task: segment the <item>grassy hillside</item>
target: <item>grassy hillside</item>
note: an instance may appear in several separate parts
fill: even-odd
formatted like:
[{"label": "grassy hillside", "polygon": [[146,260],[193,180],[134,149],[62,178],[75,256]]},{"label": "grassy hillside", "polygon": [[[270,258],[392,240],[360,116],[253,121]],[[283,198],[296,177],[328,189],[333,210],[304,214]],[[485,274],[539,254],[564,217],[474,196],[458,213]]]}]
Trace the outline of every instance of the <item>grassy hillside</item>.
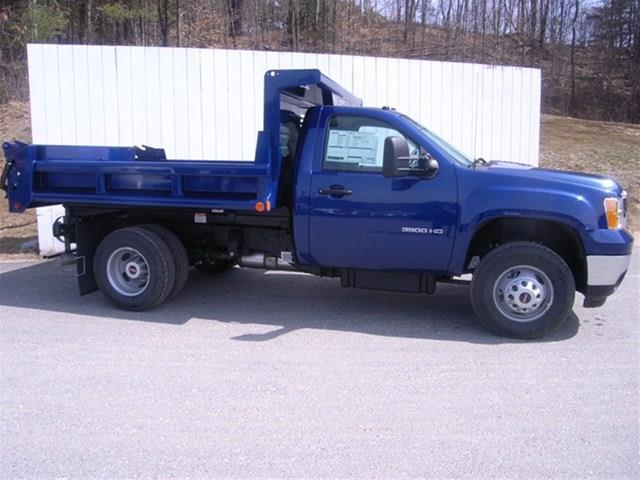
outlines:
[{"label": "grassy hillside", "polygon": [[[540,166],[550,168],[598,173],[611,176],[617,179],[628,190],[630,211],[629,216],[631,230],[640,230],[640,125],[634,125],[583,120],[546,115],[542,118],[541,133]],[[36,235],[35,212],[31,211],[23,215],[8,214],[6,200],[0,199],[0,255],[17,253],[22,243]],[[0,106],[0,141],[16,139],[26,141],[31,139],[28,103],[12,102]]]}]

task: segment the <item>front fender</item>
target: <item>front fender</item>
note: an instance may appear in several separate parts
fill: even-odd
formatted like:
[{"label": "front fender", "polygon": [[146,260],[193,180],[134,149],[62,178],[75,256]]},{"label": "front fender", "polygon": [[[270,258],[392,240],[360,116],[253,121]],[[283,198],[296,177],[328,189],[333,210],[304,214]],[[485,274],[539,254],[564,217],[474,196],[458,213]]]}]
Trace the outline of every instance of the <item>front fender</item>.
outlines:
[{"label": "front fender", "polygon": [[584,245],[586,232],[598,229],[598,221],[600,214],[591,200],[584,195],[549,188],[521,185],[493,185],[474,191],[461,201],[460,221],[449,269],[453,274],[462,274],[465,268],[465,260],[475,234],[485,225],[492,220],[508,218],[513,219],[531,219],[552,221],[567,226],[577,233]]}]

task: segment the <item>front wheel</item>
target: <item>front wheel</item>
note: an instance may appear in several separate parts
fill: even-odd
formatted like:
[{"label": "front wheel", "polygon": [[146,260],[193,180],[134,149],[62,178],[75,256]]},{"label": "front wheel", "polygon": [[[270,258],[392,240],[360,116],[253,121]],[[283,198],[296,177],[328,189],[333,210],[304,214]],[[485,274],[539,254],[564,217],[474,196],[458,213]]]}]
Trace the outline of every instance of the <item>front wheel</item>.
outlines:
[{"label": "front wheel", "polygon": [[575,285],[572,273],[566,263],[557,253],[542,245],[531,242],[513,242],[498,247],[485,256],[473,275],[471,290],[471,298],[474,309],[481,323],[494,332],[507,337],[529,339],[544,336],[559,327],[568,318],[573,305],[575,293]]}]

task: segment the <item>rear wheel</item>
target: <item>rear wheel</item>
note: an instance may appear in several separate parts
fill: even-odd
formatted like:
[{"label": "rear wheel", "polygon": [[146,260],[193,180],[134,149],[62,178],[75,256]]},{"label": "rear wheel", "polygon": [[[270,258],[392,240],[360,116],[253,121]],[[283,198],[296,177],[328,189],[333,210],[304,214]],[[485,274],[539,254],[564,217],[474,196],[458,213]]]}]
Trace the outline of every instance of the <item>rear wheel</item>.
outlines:
[{"label": "rear wheel", "polygon": [[165,300],[171,291],[175,280],[175,262],[169,248],[159,235],[152,231],[137,227],[127,227],[112,232],[101,241],[94,257],[94,270],[96,282],[103,293],[114,303],[122,309],[139,311],[153,308]]},{"label": "rear wheel", "polygon": [[157,234],[165,243],[169,247],[173,257],[175,270],[175,277],[173,287],[166,300],[174,298],[184,287],[187,281],[189,272],[189,262],[187,254],[183,244],[179,238],[170,230],[164,226],[153,224],[140,225],[143,228],[151,231]]},{"label": "rear wheel", "polygon": [[565,321],[569,315],[574,302],[575,286],[572,273],[566,263],[558,254],[546,247],[532,242],[513,242],[498,247],[485,256],[473,275],[471,293],[472,304],[480,322],[493,331],[503,336],[528,339],[540,337],[552,331]]}]

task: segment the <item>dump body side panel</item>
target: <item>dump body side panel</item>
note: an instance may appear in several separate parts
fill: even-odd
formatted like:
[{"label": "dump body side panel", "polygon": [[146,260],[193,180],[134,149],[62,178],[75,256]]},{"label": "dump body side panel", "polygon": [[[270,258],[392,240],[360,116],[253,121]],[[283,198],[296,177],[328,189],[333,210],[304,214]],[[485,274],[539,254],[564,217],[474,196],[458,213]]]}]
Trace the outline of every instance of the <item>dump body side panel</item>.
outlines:
[{"label": "dump body side panel", "polygon": [[146,159],[135,148],[28,145],[22,144],[5,144],[5,152],[8,162],[14,162],[9,169],[7,181],[10,211],[20,212],[30,207],[50,204],[135,206],[158,207],[215,208],[245,210],[254,210],[257,202],[266,202],[266,195],[268,179],[268,165],[240,162],[171,161],[159,158]]}]

